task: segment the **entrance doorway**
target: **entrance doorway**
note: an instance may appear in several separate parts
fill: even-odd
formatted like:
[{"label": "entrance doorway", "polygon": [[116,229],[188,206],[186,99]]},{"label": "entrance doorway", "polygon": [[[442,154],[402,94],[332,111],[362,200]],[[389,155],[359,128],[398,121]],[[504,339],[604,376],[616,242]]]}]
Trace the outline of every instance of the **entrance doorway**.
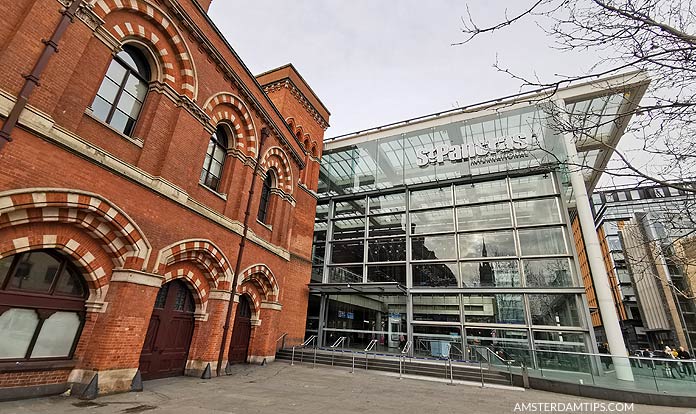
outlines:
[{"label": "entrance doorway", "polygon": [[251,308],[248,297],[246,295],[242,295],[236,310],[228,359],[230,363],[245,363],[247,359],[251,330]]},{"label": "entrance doorway", "polygon": [[180,280],[174,280],[161,287],[157,296],[140,359],[140,370],[144,380],[183,375],[193,331],[195,306],[193,298],[185,283]]}]

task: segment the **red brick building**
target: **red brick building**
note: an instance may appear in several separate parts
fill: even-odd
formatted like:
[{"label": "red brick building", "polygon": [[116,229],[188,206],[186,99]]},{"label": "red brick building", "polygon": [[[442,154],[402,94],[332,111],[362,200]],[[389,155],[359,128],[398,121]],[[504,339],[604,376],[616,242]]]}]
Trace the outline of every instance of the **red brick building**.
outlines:
[{"label": "red brick building", "polygon": [[[224,362],[273,360],[278,337],[287,332],[286,343],[300,343],[304,335],[318,171],[324,130],[328,127],[329,112],[291,64],[254,77],[206,15],[210,0],[83,0],[73,15],[72,0],[18,0],[0,2],[0,122],[3,126],[0,141],[0,399],[62,392],[72,385],[77,393],[97,375],[100,394],[128,390],[139,368],[144,379],[177,375],[199,375],[210,362],[214,374],[221,349]],[[248,232],[238,274],[234,272],[239,254],[247,204],[249,208]],[[225,348],[221,348],[230,298],[234,298]],[[15,123],[11,114],[23,109]],[[230,292],[237,279],[235,296]]]}]

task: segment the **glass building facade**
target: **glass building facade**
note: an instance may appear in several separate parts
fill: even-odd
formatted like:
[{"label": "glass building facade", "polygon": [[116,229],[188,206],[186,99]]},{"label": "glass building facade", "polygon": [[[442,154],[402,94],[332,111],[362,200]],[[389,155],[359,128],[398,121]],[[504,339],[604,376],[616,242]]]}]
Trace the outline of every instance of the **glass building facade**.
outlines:
[{"label": "glass building facade", "polygon": [[[413,353],[425,356],[448,356],[469,359],[486,348],[506,357],[533,365],[542,351],[596,352],[588,307],[570,227],[569,211],[572,207],[572,193],[567,174],[558,165],[566,159],[564,137],[556,132],[546,103],[526,101],[497,108],[433,117],[327,141],[322,159],[315,226],[306,336],[317,335],[320,346],[329,346],[341,337],[346,337],[345,346],[361,350],[373,339],[381,351],[398,353],[408,341],[412,341]],[[595,116],[614,116],[622,103],[621,95],[607,95],[564,102],[571,114],[576,108],[596,108]],[[583,160],[592,163],[603,157],[595,148],[591,154],[578,150]]]}]

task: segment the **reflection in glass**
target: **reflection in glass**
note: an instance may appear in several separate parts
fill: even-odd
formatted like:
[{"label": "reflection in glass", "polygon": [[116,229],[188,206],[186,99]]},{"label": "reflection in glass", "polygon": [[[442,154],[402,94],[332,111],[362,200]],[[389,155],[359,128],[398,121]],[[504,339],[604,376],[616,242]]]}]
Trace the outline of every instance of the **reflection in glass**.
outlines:
[{"label": "reflection in glass", "polygon": [[26,309],[13,308],[6,311],[0,315],[0,332],[3,332],[0,336],[0,359],[13,358],[24,358],[26,354],[32,338],[34,334],[39,321],[38,316],[34,310]]},{"label": "reflection in glass", "polygon": [[436,188],[423,190],[413,191],[410,194],[410,208],[413,209],[452,206],[452,195],[450,186]]},{"label": "reflection in glass", "polygon": [[325,253],[325,244],[323,243],[317,243],[315,242],[312,247],[312,261],[313,265],[323,265],[324,261]]},{"label": "reflection in glass", "polygon": [[359,238],[363,238],[365,231],[365,219],[362,217],[353,218],[338,220],[334,220],[332,223],[332,235],[334,240]]},{"label": "reflection in glass", "polygon": [[363,275],[362,277],[363,267],[361,266],[343,266],[341,267],[329,267],[328,283],[363,283]]},{"label": "reflection in glass", "polygon": [[549,174],[545,174],[543,175],[527,176],[510,178],[510,184],[512,196],[514,198],[518,198],[539,196],[555,194],[556,192],[554,188],[553,177]]},{"label": "reflection in glass", "polygon": [[521,284],[520,279],[519,268],[517,260],[495,260],[497,261],[478,262],[460,262],[462,282],[464,287],[520,287]]},{"label": "reflection in glass", "polygon": [[577,305],[576,295],[572,294],[529,294],[528,298],[533,325],[564,326],[581,326]]},{"label": "reflection in glass", "polygon": [[375,196],[369,198],[369,210],[370,214],[378,214],[385,213],[400,212],[405,210],[405,192],[400,192],[391,194]]},{"label": "reflection in glass", "polygon": [[412,260],[436,260],[457,259],[457,253],[454,235],[439,235],[437,236],[414,236],[411,238],[412,254]]},{"label": "reflection in glass", "polygon": [[405,238],[381,238],[368,241],[368,261],[373,262],[400,261],[406,261],[406,242]]},{"label": "reflection in glass", "polygon": [[523,264],[526,282],[526,287],[570,287],[574,286],[571,267],[569,259],[561,258],[563,259],[551,259],[523,260]]},{"label": "reflection in glass", "polygon": [[338,201],[334,203],[334,218],[354,216],[356,215],[361,216],[365,214],[365,207],[366,201],[364,197],[360,198],[346,201]]},{"label": "reflection in glass", "polygon": [[435,358],[443,358],[464,359],[464,355],[462,347],[462,336],[459,326],[443,326],[421,325],[413,325],[413,336],[414,340],[413,345],[414,354],[420,356]]},{"label": "reflection in glass", "polygon": [[323,267],[319,266],[314,266],[313,268],[312,266],[311,282],[322,282],[323,278]]},{"label": "reflection in glass", "polygon": [[413,321],[420,321],[460,322],[460,310],[459,297],[455,295],[429,294],[421,294],[412,296],[413,306]]},{"label": "reflection in glass", "polygon": [[401,213],[399,214],[390,214],[375,216],[371,216],[368,218],[369,228],[369,237],[383,236],[406,235],[405,218],[405,214]]},{"label": "reflection in glass", "polygon": [[527,225],[557,224],[561,222],[560,212],[557,198],[545,199],[518,201],[514,202],[515,213],[518,226]]},{"label": "reflection in glass", "polygon": [[458,271],[456,263],[443,263],[441,264],[431,264],[413,265],[413,287],[458,287]]},{"label": "reflection in glass", "polygon": [[378,266],[368,266],[367,281],[370,282],[396,282],[406,285],[406,265],[380,265]]},{"label": "reflection in glass", "polygon": [[494,323],[525,324],[523,299],[521,294],[482,294],[480,295],[464,295],[462,298],[462,304],[464,307],[465,319],[467,323]]},{"label": "reflection in glass", "polygon": [[376,186],[378,189],[389,188],[399,185],[403,182],[403,171],[405,162],[403,145],[403,141],[401,135],[392,137],[382,138],[377,141],[376,153],[377,159],[377,173]]},{"label": "reflection in glass", "polygon": [[445,209],[431,210],[411,213],[410,217],[411,221],[411,234],[422,234],[438,232],[454,231],[454,222],[453,211],[450,207]]},{"label": "reflection in glass", "polygon": [[[528,367],[532,361],[527,332],[523,330],[497,329],[474,327],[467,327],[466,331],[467,345],[469,345],[469,360],[478,360],[484,362],[491,360],[492,364],[498,361],[498,363],[504,364],[508,361],[514,361],[513,364],[518,365],[523,361]],[[492,358],[487,354],[492,351],[501,359]]]},{"label": "reflection in glass", "polygon": [[484,230],[493,228],[508,227],[512,226],[510,207],[510,203],[496,203],[483,205],[457,208],[457,227],[459,231],[480,230]]},{"label": "reflection in glass", "polygon": [[80,326],[80,319],[75,312],[55,312],[44,321],[35,344],[31,353],[31,358],[54,357],[67,357],[70,353],[75,337]]},{"label": "reflection in glass", "polygon": [[362,263],[364,258],[364,242],[361,240],[353,240],[355,241],[339,242],[331,242],[332,247],[331,258],[332,263]]},{"label": "reflection in glass", "polygon": [[522,255],[538,255],[561,254],[567,254],[567,248],[564,239],[563,232],[563,228],[554,227],[556,228],[527,229],[519,230],[518,233]]},{"label": "reflection in glass", "polygon": [[455,196],[457,204],[465,204],[487,202],[505,200],[509,199],[506,180],[498,180],[496,181],[492,181],[459,185],[455,186]]},{"label": "reflection in glass", "polygon": [[514,237],[512,231],[497,231],[499,232],[469,233],[459,234],[459,254],[461,259],[470,258],[495,257],[516,256],[516,251]]},{"label": "reflection in glass", "polygon": [[[539,331],[534,331],[534,335],[535,349],[540,350],[567,351],[570,352],[587,352],[587,351],[584,341],[584,334],[577,332]],[[563,358],[564,356],[556,354],[552,357],[552,353],[545,353],[544,357]]]},{"label": "reflection in glass", "polygon": [[20,261],[16,265],[12,278],[10,279],[7,287],[11,289],[18,289],[39,292],[48,293],[58,270],[60,266],[60,262],[55,258],[47,253],[39,251],[35,251],[22,256]]}]

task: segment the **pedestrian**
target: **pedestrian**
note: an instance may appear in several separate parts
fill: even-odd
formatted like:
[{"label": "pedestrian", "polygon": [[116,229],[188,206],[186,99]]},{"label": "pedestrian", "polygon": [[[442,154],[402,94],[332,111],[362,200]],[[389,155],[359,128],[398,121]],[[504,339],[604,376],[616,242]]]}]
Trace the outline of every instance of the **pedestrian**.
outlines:
[{"label": "pedestrian", "polygon": [[692,365],[691,356],[687,350],[681,345],[677,354],[677,358],[682,362],[685,372],[687,376],[691,376],[695,373]]},{"label": "pedestrian", "polygon": [[650,348],[644,348],[646,349],[642,351],[642,357],[647,359],[649,365],[651,369],[655,370],[655,363],[656,362],[652,361],[653,355],[652,350],[651,352]]},{"label": "pedestrian", "polygon": [[[598,346],[598,350],[600,354],[609,354],[608,344],[605,342]],[[600,359],[605,366],[607,371],[608,369],[609,371],[611,364],[611,358],[602,356],[601,355]]]}]

